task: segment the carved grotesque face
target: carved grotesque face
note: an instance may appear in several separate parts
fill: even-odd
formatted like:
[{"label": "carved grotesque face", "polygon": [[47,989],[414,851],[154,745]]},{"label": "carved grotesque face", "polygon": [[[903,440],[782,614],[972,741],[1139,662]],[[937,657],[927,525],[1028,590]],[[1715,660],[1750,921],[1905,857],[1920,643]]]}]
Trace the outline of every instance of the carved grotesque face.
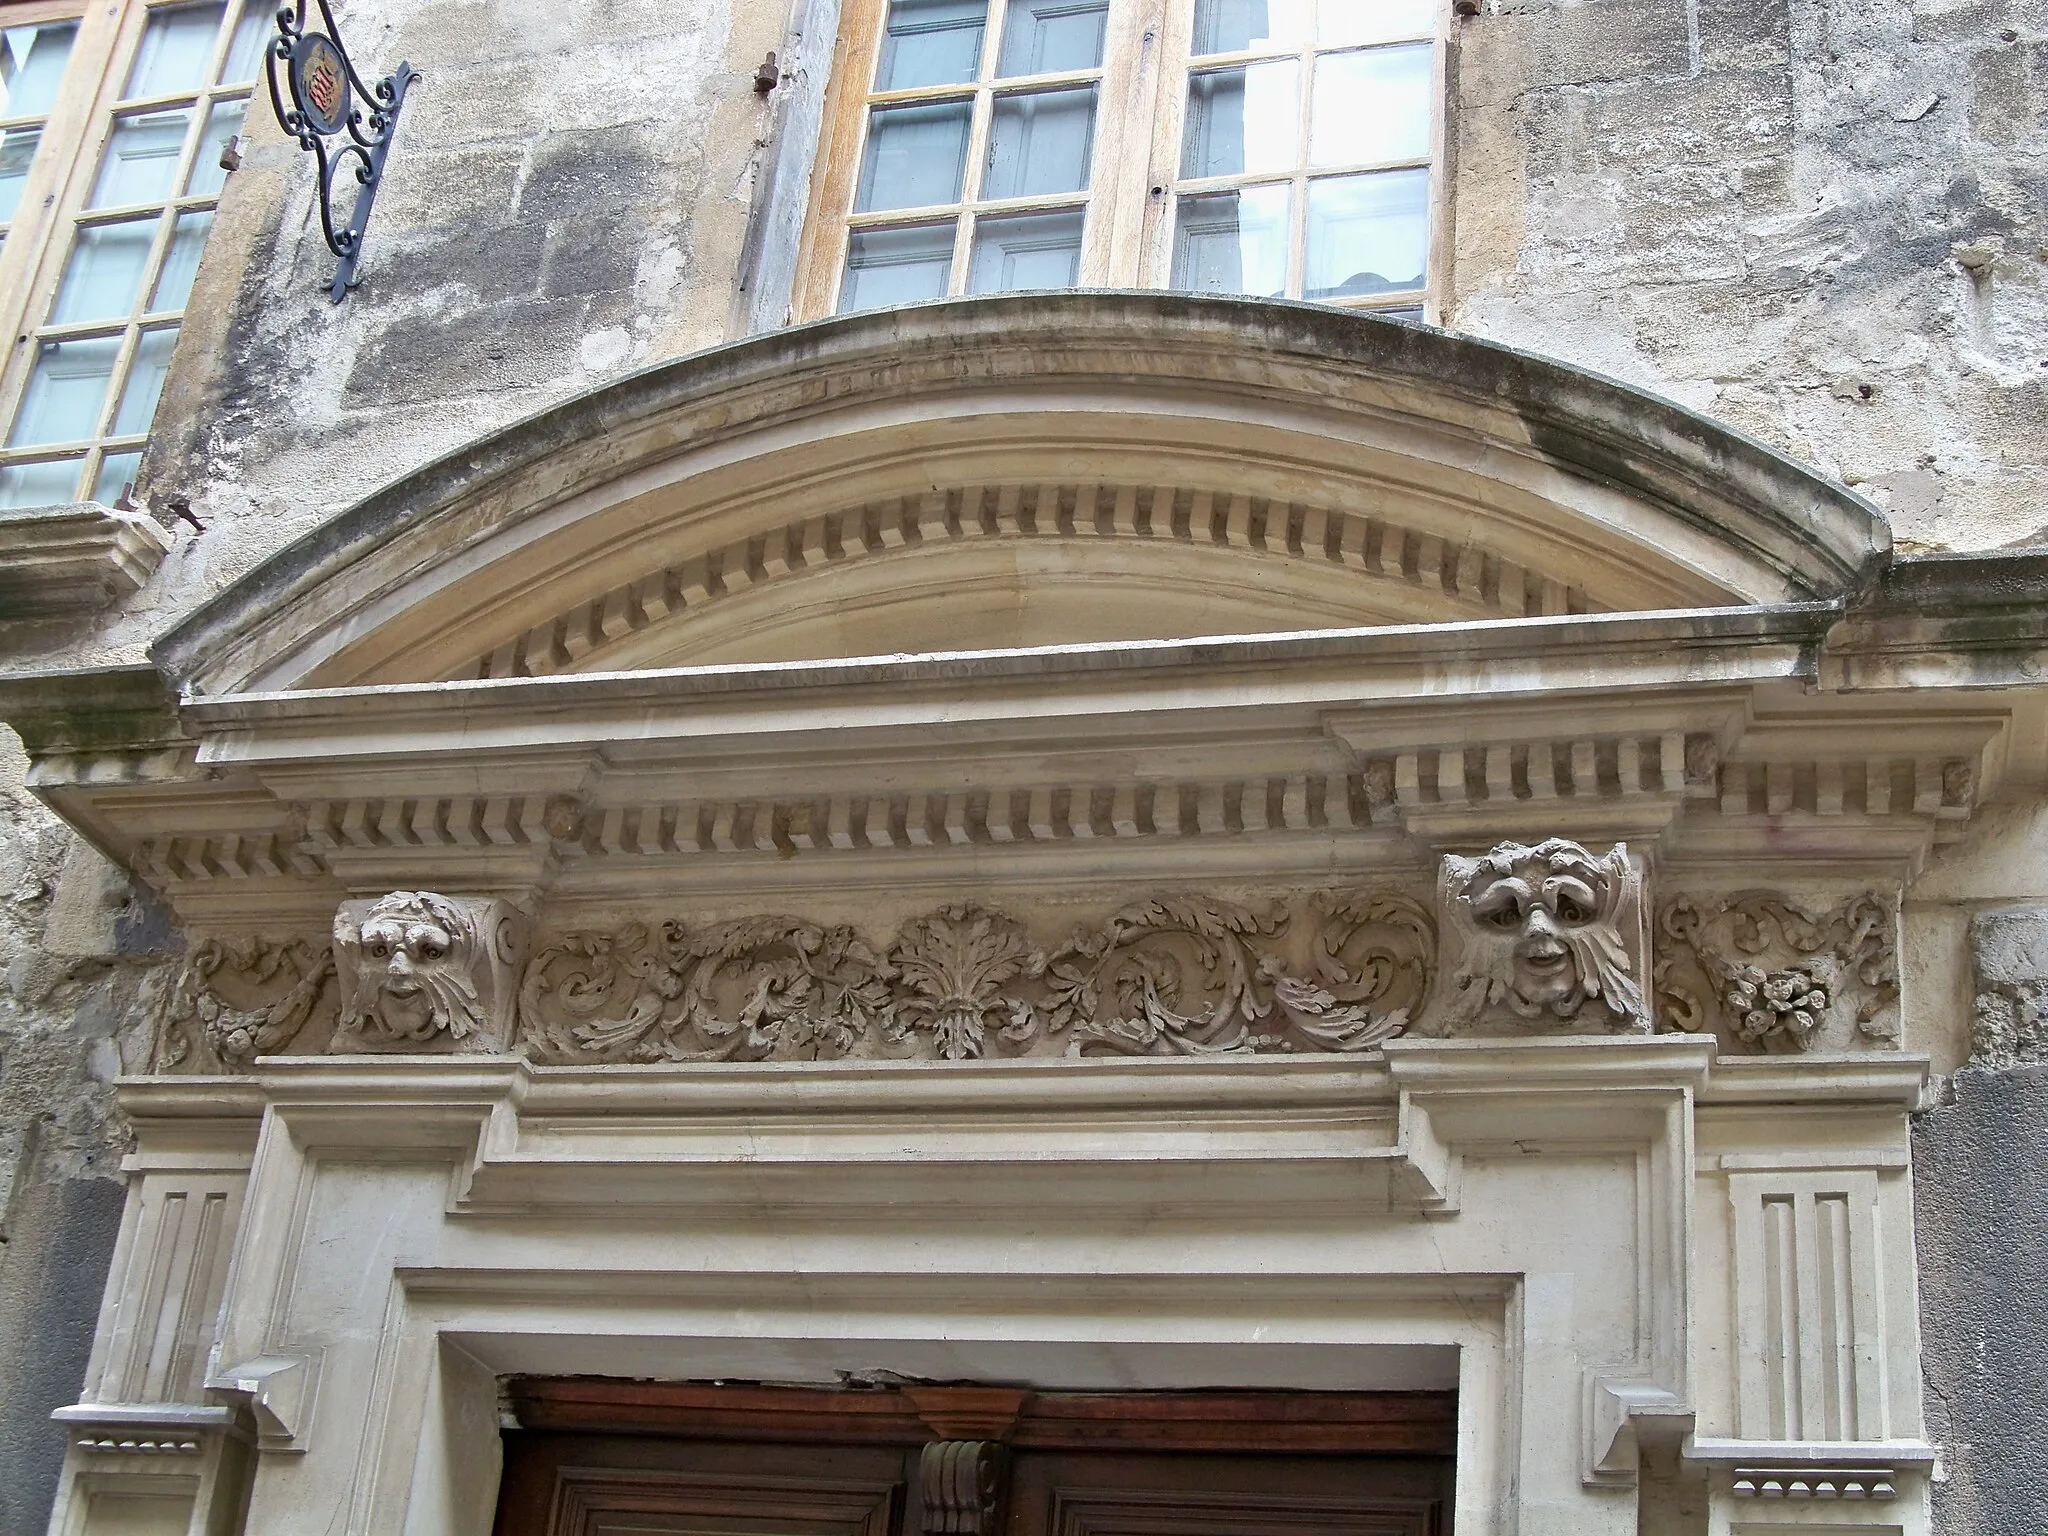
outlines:
[{"label": "carved grotesque face", "polygon": [[1533,846],[1504,842],[1480,857],[1445,856],[1440,885],[1443,918],[1455,940],[1447,978],[1449,1000],[1440,1026],[1453,1031],[1482,1027],[1489,1009],[1535,1025],[1648,1030],[1649,1020],[1623,928],[1624,911],[1632,911],[1638,879],[1622,844],[1599,856],[1566,839],[1552,839]]},{"label": "carved grotesque face", "polygon": [[460,1040],[479,1023],[479,996],[473,973],[477,936],[459,908],[430,893],[398,892],[381,900],[365,915],[357,932],[337,931],[345,949],[353,950],[353,983],[346,1013],[349,1026],[394,1041],[424,1041],[444,1031]]},{"label": "carved grotesque face", "polygon": [[362,927],[364,964],[373,973],[381,967],[380,989],[384,1022],[391,1032],[417,1038],[435,1029],[433,973],[446,967],[454,940],[449,930],[434,920],[391,915],[373,918]]},{"label": "carved grotesque face", "polygon": [[1589,880],[1576,873],[1526,868],[1483,885],[1470,899],[1474,919],[1510,945],[1513,996],[1533,1008],[1560,1011],[1576,1005],[1586,991],[1579,965],[1580,946],[1571,941],[1579,932],[1602,918],[1603,902]]}]

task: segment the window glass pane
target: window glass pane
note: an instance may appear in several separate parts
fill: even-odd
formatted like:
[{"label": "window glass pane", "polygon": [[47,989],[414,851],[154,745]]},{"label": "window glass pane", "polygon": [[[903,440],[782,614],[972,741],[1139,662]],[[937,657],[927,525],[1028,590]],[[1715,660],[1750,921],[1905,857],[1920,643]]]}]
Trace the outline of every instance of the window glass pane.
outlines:
[{"label": "window glass pane", "polygon": [[857,202],[858,210],[873,211],[951,203],[960,200],[971,105],[965,101],[876,109],[872,113]]},{"label": "window glass pane", "polygon": [[55,325],[129,316],[133,312],[159,218],[153,216],[106,225],[79,227],[50,319]]},{"label": "window glass pane", "polygon": [[72,502],[77,499],[81,460],[76,457],[54,461],[10,465],[0,468],[0,507],[8,508],[42,506]]},{"label": "window glass pane", "polygon": [[1035,289],[1072,288],[1078,281],[1084,219],[1081,209],[1068,212],[983,218],[977,222],[969,285],[971,293],[989,293]]},{"label": "window glass pane", "polygon": [[1282,184],[1180,199],[1176,233],[1172,287],[1211,294],[1245,294],[1278,297],[1285,291],[1291,187]]},{"label": "window glass pane", "polygon": [[947,293],[956,227],[951,223],[900,229],[856,231],[851,238],[848,264],[839,311],[849,313],[942,297]]},{"label": "window glass pane", "polygon": [[1425,168],[1345,177],[1326,178],[1309,183],[1306,296],[1312,298],[1368,295],[1419,289],[1424,283],[1427,257],[1429,172]]},{"label": "window glass pane", "polygon": [[973,81],[979,77],[981,48],[986,21],[987,0],[893,0],[878,64],[876,90],[885,90]]},{"label": "window glass pane", "polygon": [[106,146],[88,207],[99,208],[162,201],[171,196],[177,163],[192,116],[191,108],[118,118]]},{"label": "window glass pane", "polygon": [[214,216],[211,210],[184,213],[179,217],[148,310],[157,313],[182,309],[187,303]]},{"label": "window glass pane", "polygon": [[100,418],[121,339],[116,337],[42,343],[9,440],[10,447],[91,439],[98,435]]},{"label": "window glass pane", "polygon": [[1324,46],[1352,45],[1379,42],[1399,38],[1431,36],[1435,28],[1436,0],[1321,0],[1318,17],[1317,42]]},{"label": "window glass pane", "polygon": [[218,84],[236,84],[253,81],[261,71],[264,52],[271,40],[278,35],[275,20],[278,0],[247,0],[241,13],[220,73]]},{"label": "window glass pane", "polygon": [[1181,175],[1189,179],[1216,176],[1291,170],[1297,165],[1299,133],[1298,62],[1289,60],[1191,75]]},{"label": "window glass pane", "polygon": [[134,482],[141,455],[137,452],[104,455],[90,500],[110,507],[119,502],[123,489]]},{"label": "window glass pane", "polygon": [[24,183],[40,140],[40,130],[35,127],[11,130],[0,141],[0,222],[11,220],[17,211]]},{"label": "window glass pane", "polygon": [[[1197,55],[1267,49],[1298,48],[1306,40],[1310,0],[1198,0],[1194,33],[1194,51]],[[1373,4],[1376,0],[1325,0],[1325,5],[1343,6]]]},{"label": "window glass pane", "polygon": [[1098,68],[1103,61],[1107,0],[1010,0],[1004,32],[999,74],[1005,77]]},{"label": "window glass pane", "polygon": [[146,433],[149,428],[170,362],[178,331],[176,327],[146,332],[140,337],[109,435],[117,436]]},{"label": "window glass pane", "polygon": [[124,99],[156,96],[197,89],[204,84],[224,8],[219,4],[187,6],[153,13],[144,34],[124,92]]},{"label": "window glass pane", "polygon": [[210,110],[195,157],[186,190],[188,196],[216,195],[222,188],[228,173],[220,162],[224,142],[243,133],[247,106],[246,98],[230,101],[217,101]]},{"label": "window glass pane", "polygon": [[1427,158],[1430,153],[1433,45],[1417,44],[1320,57],[1316,64],[1310,148],[1311,164],[1319,166]]},{"label": "window glass pane", "polygon": [[0,33],[0,116],[11,118],[47,115],[51,108],[76,35],[76,23],[64,22],[47,25],[9,28]]},{"label": "window glass pane", "polygon": [[1082,190],[1088,186],[1097,89],[1091,88],[1000,97],[996,101],[990,135],[989,168],[982,196],[989,199],[1049,195]]}]

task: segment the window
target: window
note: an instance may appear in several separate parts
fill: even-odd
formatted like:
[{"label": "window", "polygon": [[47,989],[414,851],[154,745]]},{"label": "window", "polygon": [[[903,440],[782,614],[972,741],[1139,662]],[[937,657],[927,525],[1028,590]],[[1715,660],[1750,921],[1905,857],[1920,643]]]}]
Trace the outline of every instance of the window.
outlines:
[{"label": "window", "polygon": [[[0,150],[0,208],[26,213],[21,195],[45,135],[19,108],[26,80],[29,104],[41,111],[64,95],[87,101],[70,143],[53,146],[44,215],[33,232],[11,224],[7,240],[30,236],[36,249],[0,269],[15,282],[16,343],[0,396],[7,428],[0,450],[0,508],[91,499],[112,504],[133,479],[226,174],[226,143],[240,136],[272,20],[266,0],[233,6],[217,0],[200,4],[129,6],[36,27],[9,29],[0,63],[11,87]],[[33,134],[22,146],[23,174],[9,203],[6,176],[17,134]]]},{"label": "window", "polygon": [[853,0],[841,45],[814,193],[798,310],[806,318],[961,294],[1078,286],[1157,286],[1211,293],[1305,298],[1420,317],[1429,296],[1440,90],[1437,0]]}]

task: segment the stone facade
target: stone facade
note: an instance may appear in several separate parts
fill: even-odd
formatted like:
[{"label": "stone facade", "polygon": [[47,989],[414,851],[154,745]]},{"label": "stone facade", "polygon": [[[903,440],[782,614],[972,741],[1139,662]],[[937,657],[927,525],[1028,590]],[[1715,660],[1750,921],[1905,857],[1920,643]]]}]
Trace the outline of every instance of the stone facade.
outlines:
[{"label": "stone facade", "polygon": [[[1760,660],[1761,726],[1722,717],[1505,725],[1491,747],[1448,725],[1361,726],[1284,760],[1181,761],[1122,787],[1099,758],[949,792],[890,768],[768,795],[726,764],[689,789],[591,801],[580,770],[489,793],[343,786],[280,793],[236,845],[138,844],[134,878],[76,836],[27,788],[31,753],[0,731],[0,1375],[31,1384],[0,1410],[0,1534],[42,1531],[71,1432],[45,1416],[76,1399],[114,1238],[128,1128],[112,1079],[167,1067],[166,1019],[186,1032],[184,1071],[238,1071],[275,1047],[324,1051],[347,1006],[327,943],[337,909],[444,882],[465,825],[506,856],[456,900],[513,899],[549,859],[589,884],[522,960],[478,981],[494,1042],[530,1029],[537,1061],[980,1057],[1055,1006],[1054,967],[1081,968],[1110,999],[1147,974],[1096,858],[1106,848],[1164,870],[1168,841],[1272,837],[1282,874],[1220,864],[1182,930],[1206,933],[1221,911],[1284,913],[1220,923],[1244,942],[1241,991],[1076,1014],[1034,1052],[1266,1040],[1334,1059],[1423,1035],[1424,973],[1386,976],[1310,937],[1315,899],[1371,899],[1404,964],[1442,929],[1427,850],[1475,856],[1503,835],[1641,847],[1685,816],[1819,817],[1846,808],[1900,878],[1875,879],[1835,842],[1817,868],[1779,872],[1760,917],[1730,841],[1643,904],[1622,947],[1643,994],[1600,1026],[1626,1035],[1651,1014],[1744,1056],[1916,1052],[1955,1081],[1918,1123],[1913,1142],[1938,1530],[2038,1530],[2025,1437],[1986,1419],[1971,1350],[1986,1339],[2012,1381],[2048,1370],[2041,1342],[1987,1297],[1968,1264],[1991,1230],[1972,1213],[1996,1145],[2034,1145],[2042,1134],[2030,904],[2042,898],[2031,737],[1942,720],[1872,768],[1890,719],[1786,725]],[[0,674],[132,663],[235,581],[394,481],[411,486],[392,523],[507,468],[483,447],[497,430],[654,366],[782,324],[838,16],[826,1],[567,7],[535,1],[353,0],[343,13],[362,53],[424,70],[380,203],[364,287],[330,308],[305,159],[262,114],[226,191],[138,492],[162,525],[86,513],[80,570],[38,608],[0,606]],[[2033,539],[2048,485],[2048,315],[2042,312],[2048,57],[2040,16],[2005,5],[1487,4],[1448,50],[1451,250],[1444,324],[1608,375],[1719,419],[1872,499],[1899,552],[1988,550]],[[563,600],[461,659],[489,679],[548,672],[529,631],[600,636],[631,666],[762,658],[746,603],[770,602],[765,564],[751,596],[720,588],[724,625],[668,652],[632,571]],[[1215,521],[1216,541],[1272,562],[1194,625],[1133,600],[1131,640],[1258,627],[1236,616],[1283,589],[1302,629],[1360,602],[1331,506],[1297,491],[1293,524]],[[1564,611],[1500,603],[1545,558],[1539,536],[1460,583],[1421,521],[1398,537],[1381,618],[1436,622]],[[550,1014],[544,987],[574,943],[619,954],[634,920],[682,918],[663,955],[655,1016]],[[790,883],[831,848],[868,863],[955,846],[982,860],[968,876],[799,900]],[[103,690],[61,724],[4,709],[41,761],[122,741],[130,723]],[[212,867],[294,894],[272,958],[202,948],[248,937]],[[830,548],[877,555],[936,538],[904,488],[902,522],[866,523],[870,487],[833,506]],[[1305,879],[1349,834],[1411,838],[1400,880],[1382,889]],[[990,539],[1068,538],[1086,478],[1006,513],[992,490],[1013,465],[988,471]],[[1158,504],[1156,476],[1101,504],[1100,532],[1148,538],[1204,492]],[[676,554],[664,592],[763,558],[753,524]],[[1894,666],[1881,615],[1867,633],[1781,636],[1842,668]],[[274,1437],[292,1438],[291,1368],[223,1390]],[[791,656],[844,654],[852,623],[792,606],[780,614]],[[572,455],[632,402],[550,417],[531,453]],[[998,847],[1067,872],[1013,909],[993,890]],[[631,838],[701,853],[663,866],[676,902],[650,902],[655,876],[611,873]],[[1560,815],[1499,827],[1499,805],[1599,785]],[[800,953],[831,1008],[758,985]],[[218,1135],[221,1190],[249,1170],[239,1108]],[[1697,607],[1707,580],[1694,569],[1636,606]],[[1669,1530],[1706,1529],[1694,1482],[1673,1482]],[[1866,597],[1878,535],[1822,596]],[[977,993],[934,955],[1015,972]],[[2018,1224],[2002,1224],[2002,1264],[2040,1267]],[[1742,592],[1754,604],[1814,595],[1812,566],[1779,590]],[[1954,623],[2026,630],[2032,586],[2006,614]],[[1865,1172],[1893,1215],[1897,1167]],[[960,485],[937,520],[962,541]],[[774,49],[781,81],[759,93],[754,71]],[[1698,1073],[1664,1062],[1655,1092]]]}]

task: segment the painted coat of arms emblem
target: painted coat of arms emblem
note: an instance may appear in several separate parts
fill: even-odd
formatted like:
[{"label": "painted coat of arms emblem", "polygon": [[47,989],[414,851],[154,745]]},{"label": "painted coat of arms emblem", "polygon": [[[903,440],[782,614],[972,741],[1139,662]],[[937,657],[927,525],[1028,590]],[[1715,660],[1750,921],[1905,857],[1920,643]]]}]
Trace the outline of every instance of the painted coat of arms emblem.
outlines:
[{"label": "painted coat of arms emblem", "polygon": [[293,62],[300,101],[317,132],[336,133],[345,125],[350,109],[350,90],[344,62],[339,50],[331,40],[321,33],[305,33],[296,51]]}]

